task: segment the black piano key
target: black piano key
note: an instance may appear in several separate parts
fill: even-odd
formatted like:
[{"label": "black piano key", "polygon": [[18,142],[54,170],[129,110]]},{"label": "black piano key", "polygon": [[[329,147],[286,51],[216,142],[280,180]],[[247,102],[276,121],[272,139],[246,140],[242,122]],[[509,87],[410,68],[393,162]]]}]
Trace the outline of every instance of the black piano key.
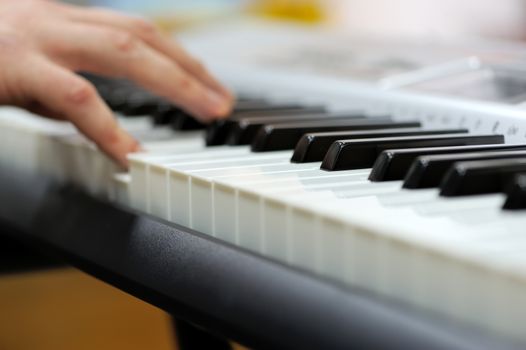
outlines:
[{"label": "black piano key", "polygon": [[269,116],[269,114],[281,115],[282,114],[293,116],[304,113],[318,113],[325,108],[321,106],[303,106],[296,104],[270,104],[266,101],[254,100],[243,101],[239,102],[234,106],[233,111],[230,117],[217,122],[207,128],[207,125],[199,121],[195,118],[186,113],[181,114],[173,121],[172,126],[175,130],[198,130],[206,128],[208,129],[206,138],[208,146],[224,144],[221,140],[225,138],[223,130],[224,126],[229,124],[222,121],[227,121],[234,117],[242,118],[259,117],[259,114]]},{"label": "black piano key", "polygon": [[463,154],[426,156],[417,158],[409,170],[406,176],[403,187],[412,189],[421,188],[430,188],[439,186],[442,179],[453,164],[457,162],[474,161],[501,159],[507,159],[523,157],[526,159],[526,146],[524,150],[520,151],[469,153]]},{"label": "black piano key", "polygon": [[303,135],[296,145],[291,161],[294,163],[304,163],[322,161],[329,148],[334,141],[350,139],[377,138],[403,136],[433,135],[446,134],[468,133],[467,129],[434,129],[425,130],[418,128],[412,128],[408,129],[391,129],[368,131],[344,131],[320,133],[314,133]]},{"label": "black piano key", "polygon": [[526,159],[522,158],[514,159],[463,162],[456,163],[448,170],[441,183],[440,188],[440,195],[449,197],[496,193],[505,191],[507,186],[509,186],[514,177],[519,173],[526,172]]},{"label": "black piano key", "polygon": [[[256,120],[256,118],[271,118],[275,121],[282,118],[290,118],[286,120],[301,120],[314,115],[320,117],[327,113],[320,112],[318,107],[307,107],[303,110],[273,111],[269,111],[253,113],[241,113],[233,115],[228,118],[216,121],[212,123],[207,127],[206,136],[206,144],[209,146],[222,145],[227,143],[227,139],[236,125],[244,120],[249,119]],[[239,144],[235,136],[232,136],[230,143],[235,145]]]},{"label": "black piano key", "polygon": [[237,111],[235,106],[233,111],[229,117],[232,118],[236,118],[263,117],[276,115],[285,116],[289,115],[294,116],[294,115],[313,114],[317,113],[318,114],[327,113],[326,107],[319,105],[315,105],[313,106],[298,106],[294,108],[273,108],[245,111]]},{"label": "black piano key", "polygon": [[127,88],[117,88],[110,93],[106,96],[105,101],[108,106],[115,112],[119,112],[125,108],[127,104],[129,95],[130,95],[130,90]]},{"label": "black piano key", "polygon": [[264,99],[255,98],[253,99],[246,99],[242,98],[241,100],[236,100],[236,105],[238,106],[239,110],[239,111],[246,110],[256,110],[262,108],[264,108],[272,104],[268,101]]},{"label": "black piano key", "polygon": [[113,89],[112,87],[106,84],[100,84],[96,86],[95,87],[100,97],[105,101],[109,98]]},{"label": "black piano key", "polygon": [[276,112],[292,110],[301,110],[305,108],[305,106],[299,104],[293,103],[277,104],[279,103],[272,103],[264,101],[248,101],[244,102],[240,102],[235,105],[232,111],[232,114],[251,112],[264,111],[270,112],[272,111]]},{"label": "black piano key", "polygon": [[463,153],[484,152],[489,151],[494,152],[518,150],[526,150],[526,145],[494,144],[488,145],[457,146],[447,147],[416,148],[404,149],[390,149],[382,152],[377,158],[370,173],[369,180],[375,182],[384,181],[403,180],[412,164],[418,157],[422,156],[444,154],[454,154]]},{"label": "black piano key", "polygon": [[268,101],[263,98],[255,96],[256,95],[248,95],[241,92],[242,93],[235,93],[236,96],[235,97],[236,103],[262,103],[267,102],[268,104]]},{"label": "black piano key", "polygon": [[386,119],[372,118],[355,120],[357,119],[323,121],[288,124],[266,125],[260,128],[251,146],[252,152],[263,152],[293,149],[304,134],[309,133],[317,132],[340,131],[344,130],[353,131],[368,130],[394,128],[407,128],[420,126],[420,123],[415,121],[402,122],[396,123]]},{"label": "black piano key", "polygon": [[232,127],[236,121],[231,119],[225,119],[221,120],[216,120],[206,127],[205,142],[207,146],[213,146],[222,145],[226,143],[226,139]]},{"label": "black piano key", "polygon": [[345,120],[367,120],[367,117],[360,113],[350,112],[352,113],[336,114],[314,114],[280,117],[242,118],[232,125],[230,131],[227,136],[226,143],[230,145],[247,145],[252,143],[255,139],[258,132],[263,126],[272,125],[292,125],[299,126],[299,124],[312,123],[318,123],[325,124],[337,121],[341,122]]},{"label": "black piano key", "polygon": [[152,114],[153,124],[161,126],[162,125],[173,125],[176,119],[182,116],[184,113],[180,108],[174,105],[168,103],[160,106],[159,107],[156,112]]},{"label": "black piano key", "polygon": [[181,112],[176,118],[172,120],[172,129],[180,131],[201,130],[206,128],[206,124],[201,122],[194,117],[185,112]]},{"label": "black piano key", "polygon": [[156,113],[164,105],[169,102],[161,98],[144,93],[135,93],[129,96],[125,105],[121,109],[122,114],[129,116],[137,116],[152,115]]},{"label": "black piano key", "polygon": [[472,136],[458,135],[442,135],[438,136],[433,135],[429,136],[413,136],[394,138],[382,138],[358,140],[345,140],[333,142],[322,163],[321,169],[333,171],[367,168],[372,167],[376,159],[381,152],[388,149],[452,146],[458,146],[482,144],[500,144],[504,143],[504,137],[501,135],[476,135]]},{"label": "black piano key", "polygon": [[507,197],[505,202],[502,209],[509,210],[522,210],[526,209],[526,174],[520,174],[516,175],[507,191]]}]

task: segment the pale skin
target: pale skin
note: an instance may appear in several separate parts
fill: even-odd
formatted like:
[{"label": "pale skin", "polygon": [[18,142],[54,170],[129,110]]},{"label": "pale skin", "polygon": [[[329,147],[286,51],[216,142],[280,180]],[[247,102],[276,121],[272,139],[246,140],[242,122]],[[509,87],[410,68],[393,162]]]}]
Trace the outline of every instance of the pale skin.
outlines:
[{"label": "pale skin", "polygon": [[72,72],[82,71],[127,78],[168,99],[202,121],[206,122],[229,115],[233,101],[233,95],[211,75],[201,63],[191,56],[176,42],[162,34],[154,25],[144,19],[128,16],[104,9],[78,7],[45,0],[0,0],[0,104],[19,106],[47,117],[70,121],[87,137],[97,144],[100,149],[123,166],[127,167],[126,154],[140,149],[140,144],[119,126],[112,112],[98,95],[94,87],[86,80]]}]

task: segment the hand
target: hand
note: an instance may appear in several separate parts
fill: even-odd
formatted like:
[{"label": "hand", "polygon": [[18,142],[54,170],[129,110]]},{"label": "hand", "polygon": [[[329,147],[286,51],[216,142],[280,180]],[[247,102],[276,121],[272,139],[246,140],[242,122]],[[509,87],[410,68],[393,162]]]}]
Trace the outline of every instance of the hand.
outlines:
[{"label": "hand", "polygon": [[233,98],[229,91],[213,78],[201,64],[189,55],[176,43],[161,34],[154,25],[142,19],[123,15],[108,10],[93,8],[85,8],[42,0],[0,0],[0,83],[0,103],[19,106],[48,117],[70,121],[86,136],[97,144],[100,149],[123,165],[127,165],[126,154],[139,148],[138,142],[120,128],[112,113],[89,82],[72,72],[85,71],[130,79],[159,95],[166,97],[185,110],[203,121],[227,115],[231,108]]}]

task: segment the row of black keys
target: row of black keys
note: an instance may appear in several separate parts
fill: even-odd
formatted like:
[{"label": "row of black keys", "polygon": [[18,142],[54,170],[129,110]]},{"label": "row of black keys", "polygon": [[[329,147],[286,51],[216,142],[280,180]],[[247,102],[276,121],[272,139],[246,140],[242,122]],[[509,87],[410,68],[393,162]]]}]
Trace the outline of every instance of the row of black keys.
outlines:
[{"label": "row of black keys", "polygon": [[[355,112],[335,114],[327,112],[323,106],[303,106],[295,104],[273,104],[261,99],[244,98],[238,102],[231,116],[207,126],[206,141],[209,146],[224,145],[251,145],[253,152],[261,152],[294,149],[292,163],[302,163],[322,161],[321,169],[331,171],[372,168],[369,179],[376,182],[383,181],[404,180],[403,188],[411,189],[440,187],[441,196],[454,196],[491,193],[508,191],[505,209],[526,209],[526,145],[505,145],[503,135],[467,135],[468,130],[458,129],[422,130],[418,121],[396,122],[384,117],[367,118],[363,114]],[[126,115],[153,115],[155,124],[170,124],[178,130],[194,130],[206,127],[168,102],[125,81],[110,80],[100,77],[88,76],[111,108]]]}]

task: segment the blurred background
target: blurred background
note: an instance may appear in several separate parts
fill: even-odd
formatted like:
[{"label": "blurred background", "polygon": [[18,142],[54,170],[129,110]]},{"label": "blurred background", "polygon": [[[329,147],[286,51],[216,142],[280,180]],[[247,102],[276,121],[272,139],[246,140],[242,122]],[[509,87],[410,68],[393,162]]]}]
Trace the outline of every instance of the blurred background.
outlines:
[{"label": "blurred background", "polygon": [[522,0],[501,0],[497,3],[493,0],[401,0],[394,1],[386,0],[152,0],[148,1],[132,0],[72,0],[85,4],[110,7],[124,11],[149,16],[163,23],[182,24],[191,21],[208,21],[212,18],[217,18],[250,14],[274,17],[325,25],[347,31],[384,36],[478,36],[514,39],[523,39],[526,34],[526,2]]},{"label": "blurred background", "polygon": [[[158,0],[73,0],[76,4],[107,7],[152,19],[167,31],[176,31],[212,22],[219,22],[242,17],[268,18],[330,28],[345,32],[377,36],[462,38],[483,37],[507,39],[523,39],[526,35],[526,0],[405,0]],[[170,318],[162,312],[73,269],[59,268],[45,271],[16,274],[0,275],[0,349],[121,349],[175,349],[175,345]]]}]

